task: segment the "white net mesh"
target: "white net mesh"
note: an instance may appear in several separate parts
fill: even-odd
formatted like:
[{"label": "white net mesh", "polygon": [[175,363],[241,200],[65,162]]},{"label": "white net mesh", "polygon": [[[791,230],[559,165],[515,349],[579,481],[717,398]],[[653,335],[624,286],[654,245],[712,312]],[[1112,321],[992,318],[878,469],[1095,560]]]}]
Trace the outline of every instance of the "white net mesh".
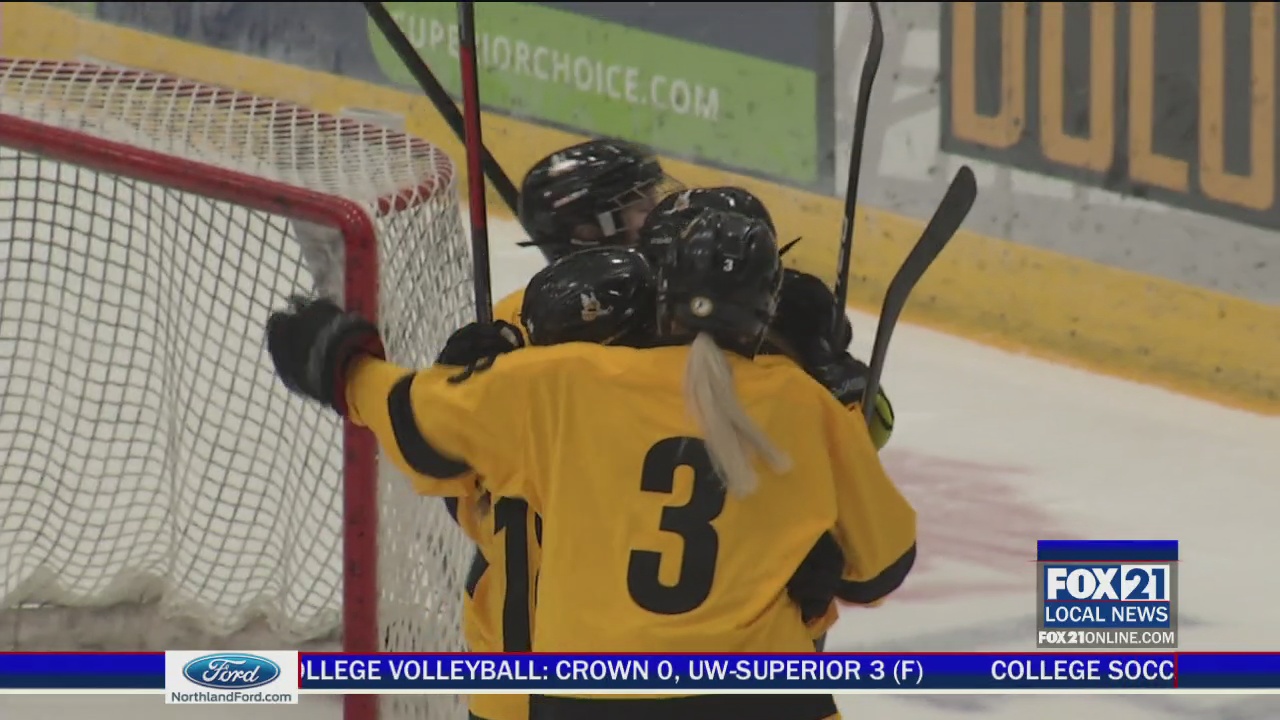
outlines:
[{"label": "white net mesh", "polygon": [[[428,364],[449,331],[470,318],[470,256],[460,224],[452,165],[441,151],[394,131],[308,112],[293,105],[164,77],[84,65],[0,60],[0,454],[0,614],[0,649],[294,647],[344,638],[351,649],[461,650],[458,602],[470,548],[437,501],[415,497],[395,471],[379,466],[363,432],[348,435],[332,413],[289,396],[274,377],[262,338],[264,320],[289,294],[319,290],[364,310],[376,308],[391,358],[407,365]],[[459,718],[457,698],[384,698],[382,718]]]}]

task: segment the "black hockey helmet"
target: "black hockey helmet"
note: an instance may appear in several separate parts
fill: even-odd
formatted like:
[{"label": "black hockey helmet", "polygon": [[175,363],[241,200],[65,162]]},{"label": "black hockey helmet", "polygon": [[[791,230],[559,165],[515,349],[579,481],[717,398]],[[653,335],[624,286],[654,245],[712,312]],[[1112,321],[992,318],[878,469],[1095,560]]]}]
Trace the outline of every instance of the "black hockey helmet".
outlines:
[{"label": "black hockey helmet", "polygon": [[[843,308],[839,307],[833,292],[819,277],[788,268],[784,270],[777,310],[770,325],[770,344],[775,345],[782,343],[784,347],[771,347],[771,351],[795,353],[802,362],[817,364],[829,361],[832,354],[845,351],[852,340],[852,326]],[[832,334],[837,319],[841,319],[840,330]]]},{"label": "black hockey helmet", "polygon": [[640,232],[640,249],[652,258],[682,233],[685,228],[702,210],[711,209],[738,213],[761,221],[776,235],[776,227],[767,209],[757,196],[742,188],[731,186],[712,187],[688,189],[670,193],[661,199],[646,218]]},{"label": "black hockey helmet", "polygon": [[532,345],[551,345],[569,342],[630,345],[645,344],[653,339],[656,314],[656,278],[648,261],[638,251],[611,245],[577,251],[562,257],[535,274],[526,287],[521,314]]},{"label": "black hockey helmet", "polygon": [[633,244],[641,222],[662,194],[678,187],[664,172],[655,154],[633,144],[614,139],[595,139],[557,151],[535,164],[524,177],[519,200],[518,217],[530,239],[525,245],[538,246],[551,261],[577,249],[603,244]]},{"label": "black hockey helmet", "polygon": [[704,209],[686,227],[681,235],[666,246],[658,265],[658,333],[666,339],[689,339],[698,332],[709,332],[721,347],[751,358],[758,351],[775,311],[783,271],[774,233],[764,221],[734,212]]}]

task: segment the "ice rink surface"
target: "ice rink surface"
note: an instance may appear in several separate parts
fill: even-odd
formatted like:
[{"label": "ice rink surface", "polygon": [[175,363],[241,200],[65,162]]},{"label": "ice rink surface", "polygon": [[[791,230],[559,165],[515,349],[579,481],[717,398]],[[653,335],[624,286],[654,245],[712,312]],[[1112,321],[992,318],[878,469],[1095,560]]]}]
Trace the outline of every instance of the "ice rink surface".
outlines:
[{"label": "ice rink surface", "polygon": [[[897,411],[897,431],[882,456],[888,469],[919,509],[920,559],[912,578],[883,608],[845,611],[828,644],[830,650],[1028,650],[1034,648],[1034,542],[1040,538],[1155,538],[1181,541],[1180,595],[1182,648],[1190,650],[1276,650],[1280,637],[1269,570],[1280,538],[1275,519],[1280,502],[1280,420],[1224,408],[1156,389],[1012,354],[907,324],[896,331],[884,382]],[[885,720],[1025,719],[1168,720],[1187,718],[1226,720],[1280,720],[1279,696],[947,696],[841,696],[843,717]],[[0,717],[10,720],[87,717],[103,720],[200,719],[229,717],[228,707],[165,706],[159,697],[0,696]],[[500,295],[517,288],[543,263],[537,251],[515,248],[519,229],[511,222],[491,225],[495,292]],[[239,719],[300,718],[339,720],[341,705],[332,698],[311,698],[296,707],[235,708]],[[854,314],[856,350],[866,355],[873,339],[874,318]]]}]

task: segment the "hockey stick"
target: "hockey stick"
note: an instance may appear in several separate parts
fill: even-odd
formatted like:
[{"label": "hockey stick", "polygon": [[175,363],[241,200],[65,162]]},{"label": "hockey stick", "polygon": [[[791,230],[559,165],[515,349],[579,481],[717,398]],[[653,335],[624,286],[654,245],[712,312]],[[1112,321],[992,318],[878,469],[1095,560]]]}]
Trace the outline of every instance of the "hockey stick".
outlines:
[{"label": "hockey stick", "polygon": [[[849,276],[860,172],[865,141],[867,120],[873,84],[880,65],[884,42],[884,35],[878,2],[869,2],[872,15],[871,34],[859,82],[845,196],[844,218],[837,260],[835,292],[838,308],[846,307],[849,287]],[[831,331],[833,337],[840,334],[843,319],[838,313]]]},{"label": "hockey stick", "polygon": [[876,398],[891,336],[910,294],[920,279],[957,231],[969,212],[976,198],[977,190],[974,174],[968,166],[962,166],[948,188],[941,202],[916,243],[892,279],[886,292],[878,322],[863,400],[863,410],[869,425],[875,413]]},{"label": "hockey stick", "polygon": [[475,2],[457,2],[459,25],[459,53],[463,94],[464,138],[467,164],[473,275],[477,321],[486,324],[493,320],[485,180],[482,169],[484,152],[482,140],[475,30]]},{"label": "hockey stick", "polygon": [[[459,141],[465,143],[465,125],[463,116],[448,93],[417,52],[408,38],[381,2],[362,2],[367,14],[387,40],[398,57],[408,70],[424,93],[452,130]],[[518,191],[508,176],[489,151],[481,145],[483,173],[513,215],[518,215]]]}]

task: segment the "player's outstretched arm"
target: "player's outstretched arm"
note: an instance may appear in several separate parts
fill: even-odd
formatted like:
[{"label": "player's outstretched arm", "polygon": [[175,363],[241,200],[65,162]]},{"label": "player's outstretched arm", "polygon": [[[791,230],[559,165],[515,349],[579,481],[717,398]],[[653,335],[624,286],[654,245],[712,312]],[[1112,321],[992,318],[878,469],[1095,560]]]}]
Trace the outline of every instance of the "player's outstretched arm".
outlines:
[{"label": "player's outstretched arm", "polygon": [[416,447],[404,447],[398,442],[397,433],[404,434],[402,420],[398,420],[395,410],[398,389],[413,377],[410,371],[383,360],[385,352],[376,326],[356,313],[347,313],[329,299],[291,298],[289,309],[272,314],[267,324],[267,345],[278,376],[291,391],[330,406],[337,412],[374,431],[390,458],[411,477],[418,493],[457,496],[471,491],[474,482],[463,463],[431,465],[415,455]]},{"label": "player's outstretched arm", "polygon": [[[416,492],[425,495],[463,496],[474,490],[476,479],[468,463],[441,453],[422,434],[417,425],[416,413],[412,405],[411,388],[418,374],[375,357],[367,356],[354,361],[345,383],[345,394],[348,410],[347,416],[352,422],[373,432],[388,459],[410,477]],[[423,373],[446,373],[445,368],[437,368]]]},{"label": "player's outstretched arm", "polygon": [[531,411],[529,394],[535,383],[527,382],[529,375],[516,359],[504,365],[505,373],[493,367],[496,358],[521,346],[517,330],[506,322],[474,323],[455,332],[430,369],[411,373],[371,356],[355,362],[345,387],[352,421],[370,428],[395,461],[425,482],[434,481],[454,488],[418,489],[425,494],[456,494],[458,484],[474,491],[477,475],[484,489],[496,497],[528,497],[528,490],[521,482],[528,463],[528,445],[518,440]]},{"label": "player's outstretched arm", "polygon": [[871,604],[883,598],[899,587],[914,565],[916,550],[916,513],[885,472],[864,422],[839,406],[826,404],[824,423],[835,476],[837,507],[836,537],[845,555],[845,579],[836,594],[842,601],[859,604]]},{"label": "player's outstretched arm", "polygon": [[465,495],[475,489],[477,481],[471,466],[465,459],[476,454],[467,450],[482,424],[474,408],[454,406],[450,412],[451,399],[458,394],[447,390],[452,387],[473,389],[484,384],[467,382],[490,365],[497,356],[520,347],[518,331],[506,322],[473,323],[456,331],[445,344],[433,368],[414,373],[373,356],[365,356],[352,362],[350,371],[344,382],[349,420],[372,430],[392,461],[412,478],[416,492],[427,495]]}]

